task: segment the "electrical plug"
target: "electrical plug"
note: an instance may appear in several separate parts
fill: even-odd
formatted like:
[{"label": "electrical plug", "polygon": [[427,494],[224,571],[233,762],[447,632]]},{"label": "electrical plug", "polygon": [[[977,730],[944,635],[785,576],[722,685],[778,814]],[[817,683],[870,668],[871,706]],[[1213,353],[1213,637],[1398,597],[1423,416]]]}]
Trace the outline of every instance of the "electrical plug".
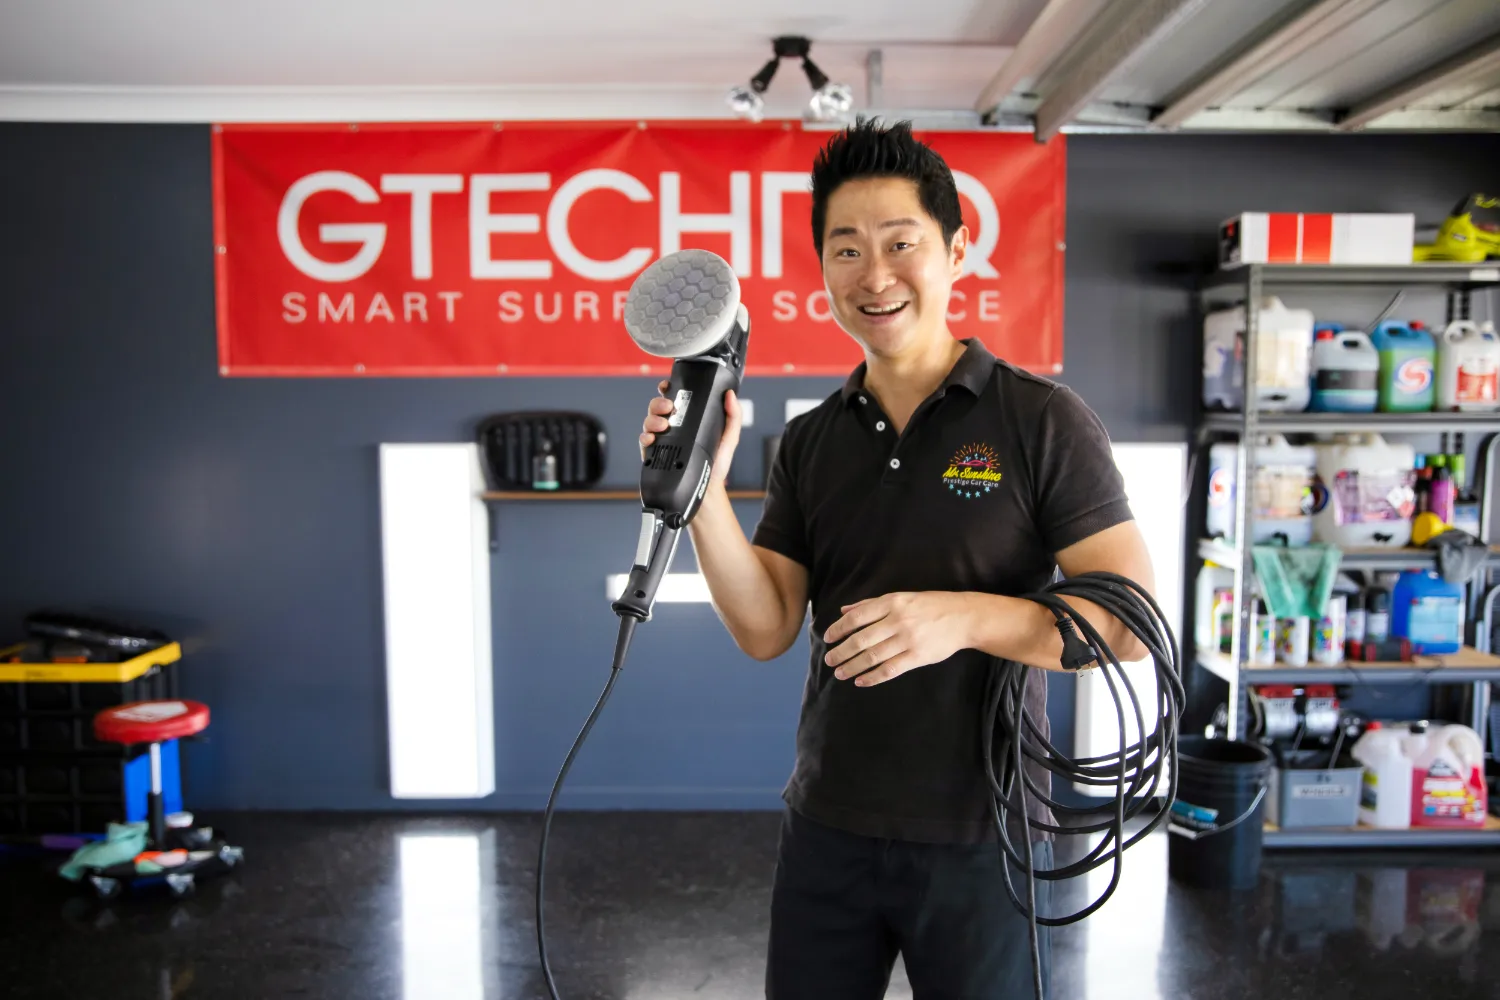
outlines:
[{"label": "electrical plug", "polygon": [[1064,645],[1060,663],[1065,670],[1078,670],[1097,662],[1097,656],[1089,643],[1078,634],[1070,617],[1059,617],[1055,624]]}]

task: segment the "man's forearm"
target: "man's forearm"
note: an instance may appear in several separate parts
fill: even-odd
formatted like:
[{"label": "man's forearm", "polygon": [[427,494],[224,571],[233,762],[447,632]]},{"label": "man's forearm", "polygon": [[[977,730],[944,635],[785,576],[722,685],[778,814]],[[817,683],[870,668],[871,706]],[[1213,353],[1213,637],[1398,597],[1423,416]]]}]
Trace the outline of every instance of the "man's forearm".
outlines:
[{"label": "man's forearm", "polygon": [[765,660],[780,654],[790,611],[774,579],[755,553],[735,514],[726,491],[720,486],[710,486],[688,529],[695,549],[700,570],[708,585],[714,607],[738,645],[750,656]]},{"label": "man's forearm", "polygon": [[[1056,627],[1056,618],[1050,610],[1030,600],[969,591],[963,595],[969,606],[970,634],[967,645],[998,657],[1049,670],[1061,670],[1062,641]],[[1069,597],[1068,601],[1099,633],[1121,662],[1129,662],[1145,656],[1146,651],[1137,638],[1117,619],[1092,602]]]}]

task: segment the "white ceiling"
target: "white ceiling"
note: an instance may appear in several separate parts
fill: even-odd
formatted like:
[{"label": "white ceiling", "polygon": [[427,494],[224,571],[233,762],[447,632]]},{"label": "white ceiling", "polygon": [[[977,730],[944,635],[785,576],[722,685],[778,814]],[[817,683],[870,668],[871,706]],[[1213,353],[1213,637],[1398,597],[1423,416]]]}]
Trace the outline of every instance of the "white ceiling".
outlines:
[{"label": "white ceiling", "polygon": [[[736,5],[670,0],[422,0],[0,0],[0,119],[225,121],[725,117],[725,89],[746,80],[769,56],[772,36],[797,33],[813,39],[812,56],[830,76],[853,87],[857,107],[889,111],[939,111],[962,117],[997,107],[1003,121],[1026,120],[1058,92],[1085,93],[1089,102],[1065,118],[1086,124],[1148,128],[1156,114],[1283,23],[1333,8],[1341,19],[1338,33],[1252,77],[1182,122],[1187,127],[1329,127],[1343,112],[1500,32],[1500,0],[863,0],[772,0]],[[1475,112],[1463,121],[1500,122],[1500,65],[1478,71],[1406,106]],[[809,94],[799,66],[785,62],[767,95],[767,117],[798,118]],[[1122,50],[1119,43],[1145,18],[1176,8],[1190,12],[1140,50]],[[866,59],[873,49],[883,55],[883,89],[873,96],[866,89]],[[1113,59],[1126,59],[1086,89],[1076,85]],[[993,101],[976,110],[975,103],[1004,66]]]},{"label": "white ceiling", "polygon": [[746,76],[770,53],[768,39],[779,34],[803,34],[815,39],[814,58],[836,43],[876,46],[893,44],[998,45],[1015,42],[1045,0],[866,0],[764,0],[751,8],[683,0],[612,2],[605,0],[542,0],[526,3],[482,0],[133,0],[5,0],[5,30],[0,33],[0,83],[116,85],[487,85],[525,83],[684,83]]},{"label": "white ceiling", "polygon": [[[967,107],[1046,0],[863,0],[768,0],[749,6],[670,0],[629,3],[603,0],[538,0],[528,3],[487,0],[132,0],[3,0],[4,31],[0,31],[0,86],[18,89],[77,88],[409,88],[622,87],[688,91],[710,87],[716,115],[728,85],[748,79],[771,54],[769,40],[779,34],[802,34],[814,39],[813,58],[829,74],[863,92],[865,55],[872,47],[885,49],[887,96],[908,106]],[[806,101],[808,87],[795,64],[784,64],[768,96],[773,109],[780,105],[796,113]]]}]

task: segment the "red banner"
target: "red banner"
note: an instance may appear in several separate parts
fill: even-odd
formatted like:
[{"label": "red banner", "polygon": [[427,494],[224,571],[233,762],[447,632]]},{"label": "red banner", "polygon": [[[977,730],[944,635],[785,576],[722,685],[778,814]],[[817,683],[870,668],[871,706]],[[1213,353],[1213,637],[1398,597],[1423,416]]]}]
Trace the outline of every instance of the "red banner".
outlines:
[{"label": "red banner", "polygon": [[[611,375],[665,371],[669,364],[642,353],[623,331],[623,303],[635,274],[666,253],[691,246],[711,250],[735,266],[752,322],[749,373],[844,375],[862,358],[859,347],[833,322],[811,237],[808,175],[815,153],[831,134],[785,123],[547,124],[503,125],[219,126],[213,136],[217,304],[220,366],[225,375]],[[924,133],[954,170],[972,240],[965,275],[955,287],[948,324],[959,337],[979,336],[997,355],[1036,372],[1061,371],[1065,154],[1061,137],[1041,146],[1025,133]]]}]

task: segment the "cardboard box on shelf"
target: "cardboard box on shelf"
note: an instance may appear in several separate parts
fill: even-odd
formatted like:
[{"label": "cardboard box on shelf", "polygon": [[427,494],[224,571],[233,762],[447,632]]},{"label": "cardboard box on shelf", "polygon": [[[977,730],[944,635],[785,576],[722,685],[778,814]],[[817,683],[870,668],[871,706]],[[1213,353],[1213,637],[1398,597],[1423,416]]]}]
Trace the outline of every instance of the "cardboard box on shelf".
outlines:
[{"label": "cardboard box on shelf", "polygon": [[1397,265],[1412,264],[1415,223],[1414,214],[1284,213],[1243,213],[1220,224],[1220,266],[1229,267],[1252,263]]}]

